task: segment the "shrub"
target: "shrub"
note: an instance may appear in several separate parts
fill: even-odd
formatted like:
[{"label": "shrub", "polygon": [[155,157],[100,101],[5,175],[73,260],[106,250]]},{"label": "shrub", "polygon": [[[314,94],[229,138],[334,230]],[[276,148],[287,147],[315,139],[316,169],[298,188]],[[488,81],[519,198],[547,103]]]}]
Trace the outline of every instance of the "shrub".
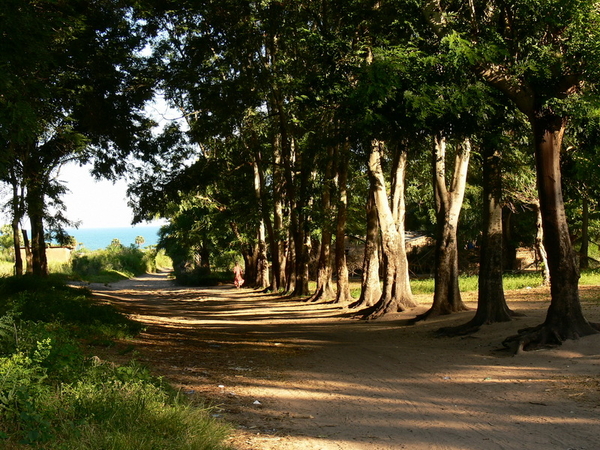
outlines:
[{"label": "shrub", "polygon": [[66,328],[77,336],[91,338],[99,334],[120,338],[137,334],[142,328],[141,324],[130,319],[108,304],[99,303],[93,299],[89,290],[67,286],[56,277],[42,278],[29,276],[4,278],[0,282],[0,315],[10,313],[23,321],[51,323],[60,323],[62,328]]},{"label": "shrub", "polygon": [[8,443],[21,443],[39,448],[68,449],[111,449],[128,450],[192,448],[202,450],[226,448],[221,444],[229,429],[211,418],[207,408],[196,408],[185,402],[175,392],[134,362],[124,367],[77,355],[79,370],[75,378],[66,383],[61,376],[65,367],[47,368],[47,361],[55,344],[52,337],[37,343],[29,352],[19,352],[7,357],[0,357],[0,439]]},{"label": "shrub", "polygon": [[131,277],[145,273],[155,271],[156,267],[154,260],[155,251],[151,250],[147,251],[141,250],[133,246],[129,247],[111,245],[103,250],[98,250],[91,252],[83,252],[75,254],[72,261],[72,270],[74,274],[84,279],[100,275],[106,272],[112,271],[121,273],[126,277]]},{"label": "shrub", "polygon": [[231,273],[225,272],[211,271],[210,269],[201,267],[195,267],[194,269],[188,270],[175,270],[175,275],[178,284],[185,286],[216,286],[224,283],[228,283],[232,282],[233,277]]},{"label": "shrub", "polygon": [[23,277],[0,280],[0,307],[10,313],[0,318],[0,448],[51,448],[57,450],[129,450],[172,449],[225,450],[222,443],[229,429],[211,417],[208,409],[194,407],[182,400],[173,389],[135,362],[122,366],[102,361],[96,357],[86,357],[77,339],[90,337],[90,330],[100,334],[135,328],[130,321],[109,306],[93,303],[88,291],[66,287],[54,278],[44,279]]}]

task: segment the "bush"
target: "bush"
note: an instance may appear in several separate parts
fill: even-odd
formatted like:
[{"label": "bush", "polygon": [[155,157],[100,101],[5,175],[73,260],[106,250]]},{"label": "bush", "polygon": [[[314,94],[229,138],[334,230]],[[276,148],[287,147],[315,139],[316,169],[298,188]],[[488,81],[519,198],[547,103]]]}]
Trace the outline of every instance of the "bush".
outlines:
[{"label": "bush", "polygon": [[209,269],[201,267],[197,267],[190,270],[175,270],[175,274],[177,283],[184,286],[215,286],[226,283],[231,283],[233,278],[232,274],[228,272],[222,272],[212,271]]},{"label": "bush", "polygon": [[124,366],[118,366],[78,354],[78,375],[66,383],[63,378],[64,367],[48,368],[47,360],[51,357],[52,349],[59,346],[51,337],[38,343],[27,352],[18,352],[6,357],[0,357],[0,408],[3,412],[0,419],[0,439],[8,443],[21,443],[39,448],[68,449],[110,449],[128,450],[192,448],[202,450],[226,448],[219,443],[227,436],[228,428],[212,419],[207,408],[196,408],[185,402],[171,389],[135,363]]},{"label": "bush", "polygon": [[112,245],[103,250],[99,250],[91,252],[84,252],[75,254],[72,261],[72,268],[73,274],[84,279],[88,279],[111,271],[120,273],[129,278],[135,276],[148,272],[154,272],[156,269],[156,263],[154,262],[155,250],[144,251],[134,247],[124,247],[120,245]]},{"label": "bush", "polygon": [[90,330],[105,337],[123,330],[134,331],[134,324],[109,306],[93,302],[88,291],[67,287],[54,278],[45,279],[22,277],[0,280],[0,308],[9,313],[0,318],[0,448],[45,448],[59,450],[121,450],[180,449],[217,450],[226,448],[222,443],[229,429],[211,417],[208,409],[194,407],[182,400],[173,389],[135,362],[120,366],[85,355],[79,341],[82,337],[90,338]]},{"label": "bush", "polygon": [[99,334],[110,334],[114,337],[122,337],[136,335],[142,328],[140,323],[131,320],[110,305],[98,303],[93,299],[90,291],[84,289],[67,286],[56,277],[42,278],[29,276],[4,278],[0,282],[0,314],[10,313],[17,316],[24,321],[54,323],[60,323],[78,336],[89,337]]}]

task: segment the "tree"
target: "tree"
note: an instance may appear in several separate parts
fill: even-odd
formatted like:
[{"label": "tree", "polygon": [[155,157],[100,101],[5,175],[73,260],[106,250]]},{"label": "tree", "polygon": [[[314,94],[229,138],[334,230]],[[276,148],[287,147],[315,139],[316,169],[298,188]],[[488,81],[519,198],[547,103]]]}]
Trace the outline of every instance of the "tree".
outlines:
[{"label": "tree", "polygon": [[579,255],[580,270],[588,269],[592,260],[589,255],[589,242],[597,239],[597,200],[600,188],[596,175],[599,162],[598,157],[598,149],[600,145],[600,108],[592,106],[587,102],[582,102],[573,112],[568,124],[568,133],[567,151],[563,153],[561,162],[566,181],[564,188],[569,201],[567,212],[569,216],[569,222],[574,229],[579,227],[581,231],[576,240],[580,242]]},{"label": "tree", "polygon": [[482,235],[480,240],[478,297],[477,310],[473,318],[466,323],[455,327],[445,327],[438,330],[438,334],[448,336],[468,334],[478,331],[481,326],[487,324],[510,321],[515,314],[509,309],[504,295],[503,282],[503,225],[502,216],[503,204],[502,173],[504,169],[503,154],[509,146],[508,139],[494,125],[503,123],[498,119],[506,114],[504,107],[498,107],[494,116],[490,116],[492,129],[485,130],[479,134],[483,172],[483,226]]},{"label": "tree", "polygon": [[435,285],[433,304],[427,312],[418,316],[415,320],[425,319],[432,315],[447,314],[467,309],[462,301],[458,284],[458,253],[457,230],[460,213],[464,196],[471,149],[471,144],[469,140],[465,140],[455,149],[455,163],[449,187],[446,183],[446,137],[440,132],[435,138],[435,149],[433,153],[434,178],[433,182],[436,202],[436,219],[437,229],[435,249],[436,254]]},{"label": "tree", "polygon": [[[60,233],[69,222],[62,213],[60,197],[66,189],[53,178],[61,165],[70,160],[85,161],[95,159],[95,174],[115,174],[125,170],[125,158],[148,134],[150,122],[142,117],[141,109],[152,93],[152,85],[142,67],[140,53],[143,42],[130,3],[119,0],[57,2],[46,0],[21,2],[6,0],[0,15],[0,29],[4,30],[0,38],[0,91],[4,92],[0,100],[0,142],[8,151],[4,162],[9,170],[3,173],[3,180],[13,185],[13,223],[16,227],[25,213],[29,216],[31,226],[32,268],[34,275],[47,275],[45,252],[45,225],[54,228]],[[59,208],[53,215],[50,209],[51,203]]]},{"label": "tree", "polygon": [[381,297],[374,305],[363,312],[364,317],[369,319],[376,318],[389,312],[396,312],[417,306],[412,297],[409,281],[407,261],[404,240],[404,203],[403,199],[404,183],[404,176],[406,164],[406,152],[398,152],[395,158],[393,174],[395,189],[392,196],[392,204],[398,205],[392,210],[388,201],[381,161],[383,148],[383,142],[373,141],[369,158],[369,175],[373,192],[375,206],[381,230],[382,249],[385,273]]},{"label": "tree", "polygon": [[469,8],[459,8],[453,2],[431,1],[425,2],[424,9],[432,27],[441,39],[449,45],[450,50],[460,54],[464,60],[484,81],[504,94],[528,118],[533,136],[538,192],[551,280],[551,303],[544,323],[507,339],[504,345],[518,349],[529,349],[542,345],[556,345],[567,339],[573,339],[597,332],[596,328],[585,319],[580,305],[578,287],[579,274],[567,224],[561,187],[560,153],[567,119],[565,104],[597,85],[600,66],[600,12],[595,1],[583,0],[566,3],[557,1],[533,2],[523,0],[509,4],[502,3],[472,2]]},{"label": "tree", "polygon": [[135,240],[135,244],[138,248],[145,243],[145,240],[143,236],[136,236]]}]

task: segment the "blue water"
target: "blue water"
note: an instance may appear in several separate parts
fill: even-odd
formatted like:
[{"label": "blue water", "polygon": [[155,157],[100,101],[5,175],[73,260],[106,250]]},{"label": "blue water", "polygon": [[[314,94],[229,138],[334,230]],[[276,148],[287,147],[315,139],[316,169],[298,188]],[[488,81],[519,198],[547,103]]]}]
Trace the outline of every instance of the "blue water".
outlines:
[{"label": "blue water", "polygon": [[78,248],[83,247],[90,250],[94,250],[103,249],[110,245],[113,239],[119,239],[120,243],[127,247],[134,243],[137,236],[142,236],[145,241],[140,247],[143,248],[152,245],[156,245],[158,240],[158,231],[161,226],[139,226],[137,227],[98,228],[67,229],[67,232],[77,240],[78,244]]}]

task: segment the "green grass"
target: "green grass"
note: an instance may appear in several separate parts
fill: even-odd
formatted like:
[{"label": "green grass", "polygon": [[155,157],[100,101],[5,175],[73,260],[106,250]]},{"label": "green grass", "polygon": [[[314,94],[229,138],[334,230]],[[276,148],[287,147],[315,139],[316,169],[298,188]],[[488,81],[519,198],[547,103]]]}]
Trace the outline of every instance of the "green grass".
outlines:
[{"label": "green grass", "polygon": [[61,277],[53,276],[43,279],[27,277],[3,278],[0,284],[0,449],[106,450],[224,450],[229,448],[223,443],[231,429],[214,419],[209,408],[195,405],[184,399],[169,385],[151,375],[148,370],[134,362],[124,365],[117,365],[86,354],[94,351],[95,342],[109,342],[115,338],[123,339],[136,334],[141,328],[140,324],[130,320],[109,305],[96,303],[87,290],[68,287],[61,283]]},{"label": "green grass", "polygon": [[600,271],[599,269],[595,269],[593,270],[589,270],[585,271],[581,274],[580,281],[580,285],[600,285]]},{"label": "green grass", "polygon": [[[530,272],[526,273],[506,273],[503,277],[503,285],[505,290],[511,290],[522,289],[528,287],[536,287],[542,285],[542,275],[538,272]],[[412,278],[410,282],[413,294],[434,294],[434,278],[428,278]],[[461,292],[466,292],[477,291],[478,287],[478,275],[463,275],[459,277],[459,285]],[[589,271],[582,275],[580,282],[582,284],[600,284],[600,271]],[[353,298],[359,298],[361,292],[360,279],[353,279],[350,283],[350,288]],[[309,288],[313,293],[316,288],[316,282],[309,282]]]},{"label": "green grass", "polygon": [[0,261],[0,277],[12,276],[14,272],[14,263],[9,261],[1,260]]},{"label": "green grass", "polygon": [[[542,285],[542,277],[540,273],[535,272],[529,273],[506,273],[503,277],[503,286],[505,290],[514,290],[529,287],[536,287]],[[425,279],[411,279],[411,287],[414,294],[434,294],[434,278],[427,278]],[[477,291],[478,287],[478,275],[464,275],[459,277],[459,285],[461,292],[466,292]]]}]

